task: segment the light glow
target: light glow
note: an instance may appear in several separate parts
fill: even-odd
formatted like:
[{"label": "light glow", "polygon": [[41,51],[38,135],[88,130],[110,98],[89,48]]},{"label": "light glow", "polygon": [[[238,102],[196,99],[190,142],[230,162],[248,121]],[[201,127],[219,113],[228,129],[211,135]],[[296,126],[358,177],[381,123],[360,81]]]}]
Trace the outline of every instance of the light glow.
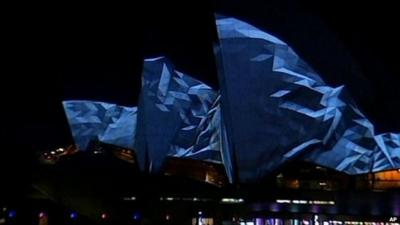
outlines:
[{"label": "light glow", "polygon": [[220,201],[223,203],[243,203],[244,201],[245,200],[241,198],[235,199],[237,198],[224,198]]},{"label": "light glow", "polygon": [[46,213],[42,212],[39,213],[39,218],[44,218],[46,215]]},{"label": "light glow", "polygon": [[319,200],[298,200],[282,199],[278,199],[277,198],[276,203],[285,204],[291,204],[289,203],[296,204],[301,204],[318,205],[335,205],[335,201],[329,200],[331,201]]}]

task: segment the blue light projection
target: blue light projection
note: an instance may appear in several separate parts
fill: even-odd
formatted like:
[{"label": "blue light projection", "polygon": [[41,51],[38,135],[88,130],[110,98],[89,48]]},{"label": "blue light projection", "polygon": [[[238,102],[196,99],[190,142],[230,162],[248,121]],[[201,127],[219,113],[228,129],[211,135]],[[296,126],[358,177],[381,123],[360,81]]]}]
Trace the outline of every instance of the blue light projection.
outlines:
[{"label": "blue light projection", "polygon": [[[180,156],[199,156],[201,149],[190,149],[192,144],[196,142],[196,138],[198,133],[197,129],[202,120],[206,118],[211,107],[217,96],[216,92],[212,88],[193,78],[175,70],[172,64],[164,56],[159,58],[147,59],[144,62],[142,78],[142,89],[139,102],[138,119],[138,130],[136,138],[136,149],[147,152],[149,161],[149,171],[159,172],[162,167],[165,158],[168,154]],[[214,160],[218,160],[218,154],[210,153],[206,153],[206,157],[210,157]],[[193,154],[196,150],[197,154]]]},{"label": "blue light projection", "polygon": [[110,144],[116,145],[127,148],[133,149],[134,143],[134,139],[136,128],[136,119],[137,107],[126,107],[108,103],[90,101],[72,100],[63,102],[64,110],[66,114],[73,138],[74,138],[75,142],[81,150],[85,150],[91,140],[98,140]]},{"label": "blue light projection", "polygon": [[218,92],[198,80],[176,70],[170,61],[164,57],[146,59],[143,66],[142,85],[138,108],[118,106],[114,104],[85,101],[64,101],[64,106],[74,139],[81,149],[85,149],[89,141],[93,139],[112,144],[134,149],[141,169],[151,172],[161,172],[166,156],[194,159],[224,164],[229,182],[252,182],[263,178],[286,163],[294,159],[310,162],[350,174],[359,174],[400,168],[400,133],[388,133],[376,135],[372,124],[358,109],[344,86],[331,87],[284,42],[273,36],[235,18],[217,18],[216,23],[220,41],[215,48],[219,79],[221,90]]},{"label": "blue light projection", "polygon": [[173,141],[169,155],[176,157],[193,159],[218,163],[223,163],[225,168],[228,179],[231,183],[233,180],[233,170],[231,161],[232,155],[228,145],[226,130],[221,113],[221,109],[220,102],[221,96],[218,95],[207,114],[200,122],[197,126],[194,141],[189,143],[188,147],[182,147],[183,145]]},{"label": "blue light projection", "polygon": [[[221,147],[220,128],[220,117],[219,96],[214,103],[210,108],[206,114],[202,115],[202,117],[198,124],[192,125],[196,132],[190,141],[182,141],[179,137],[173,140],[171,148],[169,154],[175,157],[182,157],[203,160],[220,163],[221,161],[221,155],[220,151]],[[180,129],[185,132],[186,128],[184,127]]]},{"label": "blue light projection", "polygon": [[400,167],[400,161],[399,134],[387,134],[375,136],[373,126],[357,108],[346,91],[344,85],[334,88],[325,84],[319,75],[314,72],[293,50],[280,40],[248,24],[233,18],[221,18],[217,20],[217,25],[220,41],[216,48],[217,61],[220,80],[223,105],[223,114],[227,123],[228,133],[232,138],[232,146],[236,156],[239,177],[240,181],[253,181],[261,178],[273,171],[286,162],[296,158],[311,162],[351,174],[357,174],[396,168]]},{"label": "blue light projection", "polygon": [[375,148],[374,161],[372,172],[378,172],[383,170],[387,170],[395,168],[400,168],[400,133],[383,133],[385,134],[376,135],[375,140],[378,146]]}]

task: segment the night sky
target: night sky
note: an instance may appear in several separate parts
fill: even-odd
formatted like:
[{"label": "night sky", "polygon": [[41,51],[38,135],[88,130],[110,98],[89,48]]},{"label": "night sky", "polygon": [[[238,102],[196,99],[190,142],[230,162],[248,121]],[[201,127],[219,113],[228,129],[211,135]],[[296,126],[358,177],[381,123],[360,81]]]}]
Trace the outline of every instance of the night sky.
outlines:
[{"label": "night sky", "polygon": [[346,1],[292,1],[288,0],[256,1],[220,0],[216,2],[205,1],[198,5],[190,1],[184,4],[160,3],[156,1],[139,2],[129,6],[117,5],[49,5],[11,6],[6,15],[5,33],[7,41],[2,41],[6,48],[5,71],[2,75],[3,110],[6,114],[3,118],[2,133],[5,155],[1,157],[8,171],[28,166],[35,157],[33,152],[51,149],[73,143],[60,101],[67,99],[82,99],[106,101],[131,106],[136,105],[140,90],[140,78],[143,58],[164,55],[169,56],[178,69],[191,75],[213,87],[218,88],[213,52],[213,43],[216,39],[214,12],[242,19],[284,40],[332,86],[345,84],[362,110],[375,125],[378,132],[400,132],[400,82],[398,69],[399,35],[397,31],[400,19],[393,0],[349,5]]}]

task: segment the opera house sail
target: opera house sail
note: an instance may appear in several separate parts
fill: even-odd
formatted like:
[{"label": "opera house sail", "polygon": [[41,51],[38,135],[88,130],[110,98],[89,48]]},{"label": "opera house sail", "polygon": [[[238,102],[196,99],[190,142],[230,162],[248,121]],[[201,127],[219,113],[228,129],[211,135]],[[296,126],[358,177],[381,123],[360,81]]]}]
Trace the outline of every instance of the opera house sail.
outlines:
[{"label": "opera house sail", "polygon": [[274,172],[283,165],[294,160],[309,162],[353,175],[400,168],[400,133],[375,134],[373,125],[357,107],[344,86],[331,87],[283,41],[249,24],[234,18],[221,17],[216,20],[219,42],[214,46],[220,86],[220,90],[214,90],[204,83],[182,72],[175,70],[173,63],[165,57],[145,59],[142,74],[142,86],[138,107],[128,107],[107,103],[87,101],[67,101],[63,103],[74,140],[81,150],[85,150],[92,139],[130,149],[135,152],[140,169],[153,173],[163,173],[166,159],[174,158],[200,161],[223,166],[229,182],[252,182],[261,179]]}]

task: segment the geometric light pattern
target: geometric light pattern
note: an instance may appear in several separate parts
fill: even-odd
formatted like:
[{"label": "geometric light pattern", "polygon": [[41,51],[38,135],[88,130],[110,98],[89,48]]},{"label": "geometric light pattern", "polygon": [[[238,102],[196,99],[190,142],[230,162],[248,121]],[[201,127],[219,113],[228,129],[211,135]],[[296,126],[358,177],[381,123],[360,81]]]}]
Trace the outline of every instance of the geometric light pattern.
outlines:
[{"label": "geometric light pattern", "polygon": [[188,147],[184,147],[178,143],[174,142],[172,143],[169,155],[182,158],[188,158],[216,163],[223,163],[225,167],[227,177],[231,183],[233,180],[233,171],[231,159],[232,159],[232,154],[228,145],[226,129],[222,119],[220,102],[221,96],[219,95],[215,100],[207,114],[200,122],[197,127],[194,141]]},{"label": "geometric light pattern", "polygon": [[140,168],[152,172],[161,172],[167,155],[224,164],[229,181],[250,182],[261,179],[291,160],[303,160],[350,174],[358,174],[400,168],[400,133],[388,133],[376,135],[372,124],[359,110],[351,99],[344,86],[331,87],[283,41],[244,22],[233,18],[218,18],[216,22],[220,42],[214,46],[221,90],[217,92],[200,81],[176,70],[171,62],[164,57],[146,59],[143,66],[142,85],[138,108],[118,106],[114,104],[85,101],[67,101],[63,102],[73,137],[81,149],[85,149],[90,140],[96,139],[103,142],[121,146],[135,150]]},{"label": "geometric light pattern", "polygon": [[376,135],[375,138],[377,145],[376,151],[374,157],[374,166],[371,172],[376,172],[396,168],[400,168],[400,133],[383,133],[385,134]]},{"label": "geometric light pattern", "polygon": [[[286,43],[248,24],[233,18],[221,18],[217,20],[217,25],[220,41],[216,48],[217,61],[221,86],[221,94],[227,99],[223,112],[227,122],[232,140],[238,165],[239,179],[243,181],[252,181],[261,178],[286,162],[298,158],[351,174],[357,174],[386,169],[400,168],[400,161],[399,134],[388,134],[375,136],[373,126],[357,108],[346,91],[344,86],[334,88],[326,85],[318,74],[313,71]],[[245,95],[240,101],[233,100]]]},{"label": "geometric light pattern", "polygon": [[133,149],[134,143],[134,139],[136,128],[136,117],[137,107],[126,107],[108,103],[89,101],[78,101],[74,100],[72,101],[64,101],[63,104],[64,108],[70,127],[72,135],[79,149],[85,150],[91,140],[98,140],[106,143],[124,147],[129,149]]},{"label": "geometric light pattern", "polygon": [[139,102],[138,113],[138,129],[136,137],[136,148],[138,152],[146,152],[148,162],[146,168],[153,172],[158,172],[162,167],[165,158],[168,154],[177,155],[183,154],[184,149],[188,149],[195,142],[198,133],[197,129],[202,120],[206,118],[211,107],[218,94],[208,86],[201,82],[174,69],[173,65],[164,56],[159,58],[147,59],[144,62],[142,78],[142,88]]},{"label": "geometric light pattern", "polygon": [[[217,98],[215,102],[211,108],[198,124],[194,128],[196,131],[191,142],[182,141],[178,138],[173,141],[170,150],[169,155],[176,157],[189,158],[220,163],[222,162],[221,157],[221,148],[220,128],[221,122],[219,102],[219,98]],[[186,128],[182,128],[183,131]]]}]

